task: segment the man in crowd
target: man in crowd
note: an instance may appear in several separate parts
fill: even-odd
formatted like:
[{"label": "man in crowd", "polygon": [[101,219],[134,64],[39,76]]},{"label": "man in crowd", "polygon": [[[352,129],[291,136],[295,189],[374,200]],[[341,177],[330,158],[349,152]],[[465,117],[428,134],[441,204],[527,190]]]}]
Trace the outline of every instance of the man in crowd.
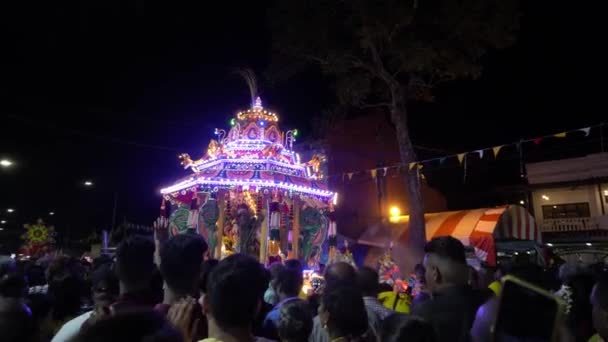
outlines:
[{"label": "man in crowd", "polygon": [[136,307],[146,307],[151,308],[157,303],[156,296],[151,288],[152,277],[155,271],[154,256],[155,246],[152,240],[143,236],[134,235],[129,237],[118,246],[116,253],[115,271],[119,280],[120,290],[120,295],[118,299],[110,308],[114,311]]},{"label": "man in crowd", "polygon": [[79,332],[83,324],[93,315],[98,315],[102,316],[107,315],[108,308],[116,299],[119,293],[119,285],[113,269],[112,263],[107,263],[99,266],[92,274],[92,289],[94,305],[94,310],[85,313],[65,323],[53,338],[51,342],[58,342],[71,341]]},{"label": "man in crowd", "polygon": [[208,321],[208,338],[202,341],[243,342],[252,341],[252,326],[261,305],[262,297],[267,285],[264,273],[264,269],[254,258],[241,254],[234,254],[222,260],[211,273],[208,283],[207,293],[203,300],[203,309]]},{"label": "man in crowd", "polygon": [[171,238],[162,245],[160,253],[160,271],[165,283],[163,303],[157,306],[157,309],[165,313],[168,311],[170,305],[182,298],[189,297],[198,298],[199,294],[199,282],[202,269],[204,255],[207,250],[207,244],[201,236],[196,234],[181,234]]},{"label": "man in crowd", "polygon": [[278,271],[277,277],[274,285],[278,296],[279,301],[266,316],[263,325],[263,329],[266,337],[273,339],[278,339],[279,338],[277,330],[282,306],[290,301],[297,300],[303,284],[303,278],[302,273],[299,267],[291,267],[287,266],[282,268]]},{"label": "man in crowd", "polygon": [[[324,292],[333,291],[345,287],[358,287],[357,282],[358,279],[356,270],[349,264],[342,262],[338,262],[327,267],[324,274],[325,284]],[[323,327],[323,326],[318,315],[313,319],[313,329],[308,342],[329,342],[330,340],[328,333]],[[380,325],[379,320],[375,314],[366,307],[368,319],[368,328],[372,330],[371,333],[377,335],[376,327]]]},{"label": "man in crowd", "polygon": [[433,325],[439,341],[468,341],[471,327],[478,307],[488,299],[487,294],[472,289],[468,284],[468,267],[466,263],[465,248],[460,241],[452,237],[447,236],[432,239],[425,247],[425,255],[424,260],[426,284],[431,294],[431,299],[413,308],[412,313],[425,319]]},{"label": "man in crowd", "polygon": [[[369,267],[364,267],[358,270],[358,285],[363,294],[363,299],[368,315],[373,314],[376,326],[374,326],[375,331],[380,331],[380,324],[383,320],[394,312],[381,304],[378,299],[379,287],[379,277],[377,272],[373,269]],[[370,320],[369,316],[368,320]]]}]

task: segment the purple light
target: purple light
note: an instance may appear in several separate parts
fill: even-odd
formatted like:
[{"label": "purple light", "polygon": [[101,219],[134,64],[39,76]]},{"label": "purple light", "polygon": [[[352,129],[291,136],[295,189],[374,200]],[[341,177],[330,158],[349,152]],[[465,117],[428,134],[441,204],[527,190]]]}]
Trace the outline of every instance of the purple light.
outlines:
[{"label": "purple light", "polygon": [[161,190],[161,194],[169,194],[175,192],[197,185],[214,185],[237,186],[263,186],[274,187],[286,190],[293,190],[302,193],[328,198],[334,196],[334,192],[307,187],[281,182],[276,183],[273,181],[266,181],[257,179],[255,180],[244,180],[232,179],[228,180],[220,179],[215,179],[202,177],[197,180],[187,180],[167,188]]}]

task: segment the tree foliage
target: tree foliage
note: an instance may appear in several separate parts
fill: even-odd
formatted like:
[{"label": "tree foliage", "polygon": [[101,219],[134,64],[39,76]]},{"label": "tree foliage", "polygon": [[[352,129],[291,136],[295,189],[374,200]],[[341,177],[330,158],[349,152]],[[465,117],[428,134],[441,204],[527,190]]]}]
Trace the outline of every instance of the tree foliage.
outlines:
[{"label": "tree foliage", "polygon": [[[381,106],[387,108],[396,130],[401,161],[405,166],[417,160],[409,134],[407,104],[410,99],[433,100],[431,90],[440,83],[460,78],[477,78],[482,73],[480,59],[488,50],[507,47],[514,42],[519,24],[518,0],[291,0],[277,2],[268,15],[273,35],[274,60],[270,69],[270,76],[276,80],[285,79],[313,64],[319,66],[324,73],[334,77],[338,105],[352,105],[360,107]],[[405,172],[409,202],[409,233],[411,245],[419,256],[425,241],[424,212],[420,190],[420,181],[417,170]]]},{"label": "tree foliage", "polygon": [[322,71],[335,77],[338,99],[342,102],[357,105],[387,104],[391,101],[389,87],[394,81],[407,86],[408,98],[430,100],[429,91],[439,83],[459,78],[477,78],[481,72],[480,58],[490,49],[505,48],[514,42],[519,25],[518,0],[291,0],[278,2],[269,13],[269,22],[273,31],[274,62],[270,73],[274,79],[287,78],[312,62],[319,65]]}]

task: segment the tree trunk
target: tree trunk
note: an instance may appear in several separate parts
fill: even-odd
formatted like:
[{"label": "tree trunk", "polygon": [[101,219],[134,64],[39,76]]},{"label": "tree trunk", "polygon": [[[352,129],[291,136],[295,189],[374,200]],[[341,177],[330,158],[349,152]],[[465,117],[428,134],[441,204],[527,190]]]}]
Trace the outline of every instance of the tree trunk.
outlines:
[{"label": "tree trunk", "polygon": [[400,85],[392,85],[391,90],[392,104],[390,108],[392,121],[396,128],[397,140],[399,145],[400,157],[405,169],[405,174],[406,192],[408,196],[409,206],[409,246],[412,253],[407,253],[416,260],[409,260],[408,265],[413,261],[418,262],[422,259],[424,246],[426,242],[424,211],[421,193],[421,186],[417,168],[409,169],[410,162],[416,162],[416,155],[410,138],[407,119],[407,95],[405,89]]}]

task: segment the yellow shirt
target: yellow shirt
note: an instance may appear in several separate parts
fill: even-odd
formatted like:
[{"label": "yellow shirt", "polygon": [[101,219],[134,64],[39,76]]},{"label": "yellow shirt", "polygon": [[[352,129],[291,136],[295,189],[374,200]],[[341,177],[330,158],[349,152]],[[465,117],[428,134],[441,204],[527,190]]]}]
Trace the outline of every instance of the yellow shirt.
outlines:
[{"label": "yellow shirt", "polygon": [[600,334],[596,334],[592,336],[588,341],[589,342],[604,342],[604,340],[598,335]]},{"label": "yellow shirt", "polygon": [[410,309],[411,299],[405,294],[399,294],[393,291],[387,291],[379,294],[378,299],[383,306],[390,309],[400,313],[410,313]]},{"label": "yellow shirt", "polygon": [[502,283],[499,281],[495,281],[491,283],[490,284],[488,287],[496,296],[500,296],[502,289]]}]

